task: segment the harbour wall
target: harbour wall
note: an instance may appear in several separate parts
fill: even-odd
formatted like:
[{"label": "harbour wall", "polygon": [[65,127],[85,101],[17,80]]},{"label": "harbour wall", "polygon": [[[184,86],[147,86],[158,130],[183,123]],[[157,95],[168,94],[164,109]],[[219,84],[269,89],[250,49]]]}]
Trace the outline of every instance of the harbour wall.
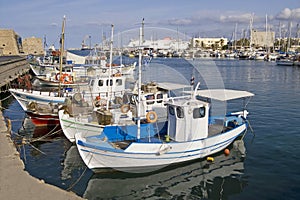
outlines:
[{"label": "harbour wall", "polygon": [[0,59],[0,83],[1,91],[5,90],[6,88],[3,87],[9,86],[10,82],[14,80],[20,75],[20,76],[26,73],[30,70],[30,67],[28,62],[24,56],[1,56]]}]

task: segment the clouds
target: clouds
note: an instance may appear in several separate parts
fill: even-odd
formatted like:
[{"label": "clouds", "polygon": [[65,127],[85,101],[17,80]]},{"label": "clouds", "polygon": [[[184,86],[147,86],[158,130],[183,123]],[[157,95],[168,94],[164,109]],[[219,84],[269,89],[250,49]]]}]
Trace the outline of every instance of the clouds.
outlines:
[{"label": "clouds", "polygon": [[278,20],[300,20],[300,8],[293,9],[285,8],[281,11],[281,12],[277,14],[275,18]]},{"label": "clouds", "polygon": [[[222,0],[203,1],[191,0],[189,2],[177,0],[169,1],[162,1],[158,3],[151,2],[146,4],[142,1],[137,0],[133,0],[126,2],[119,0],[103,1],[105,0],[91,0],[87,1],[75,0],[70,1],[66,0],[59,0],[45,1],[33,0],[27,3],[20,0],[11,0],[0,6],[0,15],[2,27],[12,28],[19,32],[24,38],[32,35],[39,37],[45,34],[55,40],[61,29],[62,16],[66,15],[67,19],[66,30],[68,34],[68,39],[75,46],[81,42],[82,38],[86,35],[91,35],[94,41],[101,37],[102,32],[110,33],[110,25],[115,23],[115,33],[124,32],[131,29],[138,28],[143,17],[147,20],[145,26],[171,29],[183,32],[190,36],[198,35],[208,37],[218,37],[222,36],[231,37],[232,32],[238,23],[238,29],[248,30],[251,17],[254,13],[253,28],[260,29],[264,29],[266,22],[266,14],[268,14],[268,26],[276,28],[280,21],[282,25],[287,24],[291,21],[299,23],[300,17],[300,12],[299,3],[293,0],[287,0],[284,2],[277,0],[272,1],[272,8],[270,8],[270,2],[258,0],[246,1],[232,0],[230,4]],[[286,4],[291,7],[285,8]]]},{"label": "clouds", "polygon": [[190,25],[194,23],[193,22],[191,19],[170,19],[169,21],[168,19],[168,24],[173,25],[184,25],[182,26],[186,25]]},{"label": "clouds", "polygon": [[226,15],[221,15],[219,18],[220,22],[227,23],[249,23],[251,18],[254,15],[250,13],[246,13],[236,14],[236,12],[234,13],[228,13],[227,15],[225,14]]}]

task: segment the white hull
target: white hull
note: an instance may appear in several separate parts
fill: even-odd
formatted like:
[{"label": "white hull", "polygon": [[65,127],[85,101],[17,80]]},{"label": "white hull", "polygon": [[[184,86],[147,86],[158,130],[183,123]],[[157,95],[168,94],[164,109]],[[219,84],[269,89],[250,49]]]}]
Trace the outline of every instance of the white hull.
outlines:
[{"label": "white hull", "polygon": [[52,92],[33,91],[29,91],[21,89],[9,89],[9,90],[14,97],[18,102],[24,111],[28,110],[27,109],[27,105],[31,102],[35,102],[39,104],[50,104],[48,103],[56,104],[61,103],[61,104],[65,102],[65,97],[58,97],[58,93]]},{"label": "white hull", "polygon": [[292,61],[276,61],[276,64],[282,66],[293,66],[294,64],[294,62]]},{"label": "white hull", "polygon": [[70,117],[69,114],[64,114],[64,110],[61,110],[57,113],[59,114],[59,118],[60,124],[64,133],[64,134],[69,141],[71,142],[75,142],[75,134],[79,133],[83,135],[81,136],[87,137],[87,136],[100,134],[102,131],[104,126],[102,125],[95,124],[89,123],[87,119],[82,117],[74,118],[75,117]]},{"label": "white hull", "polygon": [[140,169],[152,167],[166,166],[172,164],[184,162],[205,157],[218,152],[224,149],[229,145],[242,133],[246,130],[246,123],[240,126],[227,132],[206,138],[187,142],[175,142],[163,143],[159,142],[155,143],[143,142],[133,142],[124,150],[116,148],[113,146],[109,146],[109,143],[101,140],[97,141],[97,143],[87,141],[83,135],[79,133],[75,135],[77,147],[82,158],[85,163],[90,169],[95,170],[99,168],[111,168],[119,170],[128,169]]}]

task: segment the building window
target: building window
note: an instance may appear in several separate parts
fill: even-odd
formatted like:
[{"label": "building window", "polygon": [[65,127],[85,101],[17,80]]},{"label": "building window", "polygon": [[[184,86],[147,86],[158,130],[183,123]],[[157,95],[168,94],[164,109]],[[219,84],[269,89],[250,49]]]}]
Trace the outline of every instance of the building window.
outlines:
[{"label": "building window", "polygon": [[98,85],[99,86],[103,86],[104,82],[103,84],[103,80],[99,80]]}]

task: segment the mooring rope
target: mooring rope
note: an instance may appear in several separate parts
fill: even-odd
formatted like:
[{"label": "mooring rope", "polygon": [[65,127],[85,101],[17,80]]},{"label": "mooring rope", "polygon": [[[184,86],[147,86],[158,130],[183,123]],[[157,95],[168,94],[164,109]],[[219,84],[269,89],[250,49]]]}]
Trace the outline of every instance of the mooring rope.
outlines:
[{"label": "mooring rope", "polygon": [[60,129],[56,131],[54,131],[59,125],[58,123],[55,127],[46,134],[36,139],[30,141],[33,142],[39,141],[47,137],[52,136],[60,132],[62,130]]},{"label": "mooring rope", "polygon": [[[84,170],[77,180],[73,183],[67,188],[67,191],[71,190],[81,179],[87,170],[88,169],[87,165],[86,165]],[[91,160],[93,156],[93,153],[90,158],[88,163],[90,163]]]}]

